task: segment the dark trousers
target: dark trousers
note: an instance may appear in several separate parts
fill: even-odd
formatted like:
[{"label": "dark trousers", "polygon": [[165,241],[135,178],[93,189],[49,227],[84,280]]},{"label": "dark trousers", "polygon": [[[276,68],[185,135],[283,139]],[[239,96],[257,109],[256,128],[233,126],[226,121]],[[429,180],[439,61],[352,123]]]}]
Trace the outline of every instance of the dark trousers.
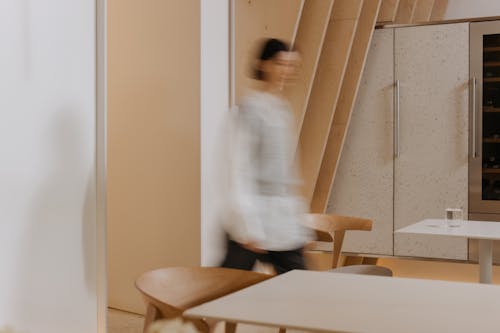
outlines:
[{"label": "dark trousers", "polygon": [[247,270],[251,270],[257,260],[272,264],[277,274],[281,274],[294,269],[305,269],[304,259],[302,252],[302,248],[286,251],[268,251],[265,253],[255,253],[245,248],[238,243],[228,239],[226,256],[221,265],[221,267]]}]

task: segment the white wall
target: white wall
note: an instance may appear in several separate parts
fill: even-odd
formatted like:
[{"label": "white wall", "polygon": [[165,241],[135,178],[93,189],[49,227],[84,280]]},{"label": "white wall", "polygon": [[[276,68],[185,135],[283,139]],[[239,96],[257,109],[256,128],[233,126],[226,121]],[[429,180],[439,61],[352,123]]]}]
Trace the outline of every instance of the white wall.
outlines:
[{"label": "white wall", "polygon": [[496,0],[449,0],[447,9],[444,16],[445,21],[446,20],[481,17],[500,16],[500,1]]},{"label": "white wall", "polygon": [[217,199],[221,189],[217,180],[217,156],[220,156],[218,149],[223,136],[221,132],[224,115],[228,110],[229,86],[229,9],[227,0],[215,0],[205,1],[201,0],[201,103],[200,107],[201,117],[201,176],[202,234],[202,265],[217,265],[223,254],[223,235],[219,226],[217,217],[218,211]]},{"label": "white wall", "polygon": [[0,330],[10,327],[14,332],[33,333],[89,333],[97,331],[97,284],[96,131],[96,1],[82,0],[0,0],[0,159]]}]

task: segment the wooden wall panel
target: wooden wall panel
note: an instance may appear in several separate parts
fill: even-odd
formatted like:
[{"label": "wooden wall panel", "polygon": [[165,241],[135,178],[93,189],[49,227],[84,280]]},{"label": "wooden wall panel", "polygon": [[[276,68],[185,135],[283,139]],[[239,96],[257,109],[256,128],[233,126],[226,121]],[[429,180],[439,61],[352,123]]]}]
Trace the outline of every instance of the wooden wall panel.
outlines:
[{"label": "wooden wall panel", "polygon": [[394,22],[395,21],[400,1],[401,0],[382,0],[382,2],[378,16],[377,21],[377,22],[384,23]]},{"label": "wooden wall panel", "polygon": [[416,8],[417,0],[401,0],[398,9],[395,22],[401,24],[407,24],[411,22]]},{"label": "wooden wall panel", "polygon": [[327,141],[324,155],[311,204],[311,211],[320,213],[325,212],[327,205],[338,163],[341,155],[342,149],[362,75],[380,6],[381,0],[364,0],[347,66],[347,74],[343,81],[337,106],[333,116],[333,121]]},{"label": "wooden wall panel", "polygon": [[144,304],[134,285],[134,280],[142,273],[154,268],[172,266],[196,266],[200,264],[200,98],[200,2],[180,0],[139,2],[135,0],[109,0],[108,5],[108,186],[107,200],[108,206],[107,229],[109,305],[115,308],[140,313],[145,310]]},{"label": "wooden wall panel", "polygon": [[236,0],[235,6],[235,86],[236,104],[240,103],[247,90],[255,85],[255,81],[252,79],[253,71],[253,63],[260,45],[260,41],[264,38],[278,38],[290,42],[294,37],[299,14],[302,6],[302,0]]},{"label": "wooden wall panel", "polygon": [[326,31],[331,15],[334,0],[321,1],[315,0],[305,0],[300,19],[295,40],[295,46],[301,54],[302,61],[296,84],[286,88],[285,95],[288,99],[291,105],[296,121],[296,130],[297,136],[300,131],[317,68]]},{"label": "wooden wall panel", "polygon": [[304,182],[304,195],[307,200],[311,200],[321,164],[334,113],[337,103],[349,56],[363,1],[359,0],[336,0],[333,9],[333,14],[328,26],[323,49],[320,58],[311,94],[300,135],[299,146],[300,152],[298,156],[302,166]]},{"label": "wooden wall panel", "polygon": [[431,16],[434,5],[435,0],[417,0],[417,2],[414,14],[412,20],[412,22],[426,22],[430,21]]},{"label": "wooden wall panel", "polygon": [[438,21],[443,19],[447,8],[448,6],[448,0],[435,0],[430,19],[432,21]]}]

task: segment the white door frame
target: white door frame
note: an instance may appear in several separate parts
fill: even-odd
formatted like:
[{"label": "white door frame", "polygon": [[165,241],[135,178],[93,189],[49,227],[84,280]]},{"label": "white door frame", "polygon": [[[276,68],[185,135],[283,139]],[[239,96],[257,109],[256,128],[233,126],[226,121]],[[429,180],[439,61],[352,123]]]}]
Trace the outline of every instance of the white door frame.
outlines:
[{"label": "white door frame", "polygon": [[106,211],[107,139],[107,52],[107,37],[106,32],[107,0],[96,0],[96,122],[97,120],[96,129],[96,152],[97,185],[96,183],[97,195],[96,215],[97,221],[97,256],[96,260],[97,266],[97,316],[98,322],[97,333],[103,333],[107,332],[107,278]]}]

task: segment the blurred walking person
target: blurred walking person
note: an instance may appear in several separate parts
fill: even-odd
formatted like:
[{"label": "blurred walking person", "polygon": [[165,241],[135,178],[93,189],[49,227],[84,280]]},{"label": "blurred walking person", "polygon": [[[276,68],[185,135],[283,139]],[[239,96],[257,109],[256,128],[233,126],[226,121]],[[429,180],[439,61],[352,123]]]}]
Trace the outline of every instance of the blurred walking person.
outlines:
[{"label": "blurred walking person", "polygon": [[302,251],[304,244],[311,239],[309,230],[303,227],[300,221],[306,211],[304,201],[298,193],[301,183],[294,163],[296,150],[294,136],[294,118],[288,103],[282,94],[283,87],[293,79],[299,60],[298,53],[291,51],[285,43],[276,39],[269,39],[264,41],[255,66],[255,77],[261,84],[259,89],[251,92],[244,99],[239,109],[232,114],[231,127],[229,174],[229,192],[224,220],[224,226],[227,236],[227,248],[225,258],[220,266],[224,267],[251,270],[257,260],[272,264],[278,274],[294,269],[305,269]]}]

